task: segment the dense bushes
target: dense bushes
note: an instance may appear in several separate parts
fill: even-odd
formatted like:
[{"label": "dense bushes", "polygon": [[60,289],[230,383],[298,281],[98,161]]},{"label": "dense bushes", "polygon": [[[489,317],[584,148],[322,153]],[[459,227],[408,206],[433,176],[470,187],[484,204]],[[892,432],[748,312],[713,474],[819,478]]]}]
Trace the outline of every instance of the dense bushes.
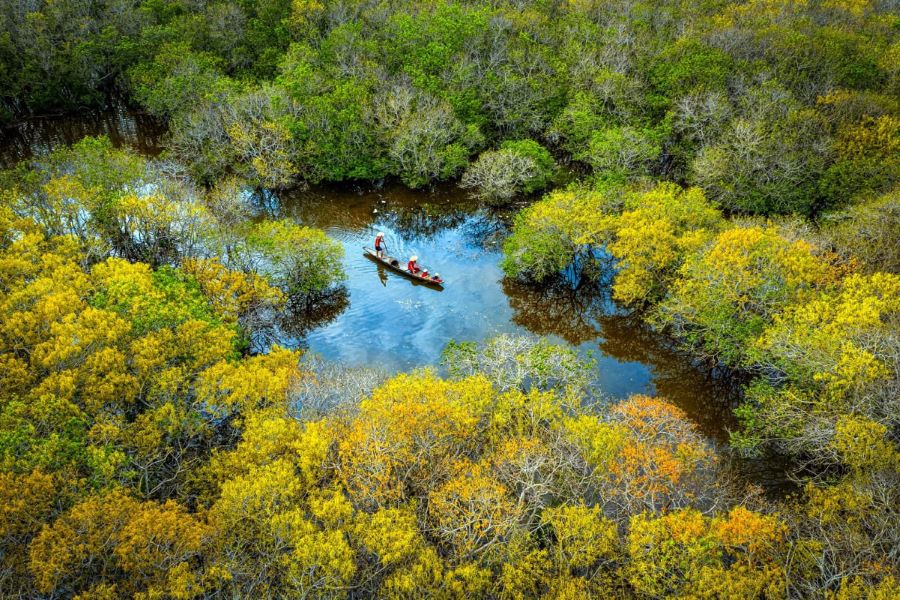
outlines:
[{"label": "dense bushes", "polygon": [[[168,154],[205,187],[93,138],[0,175],[0,595],[19,598],[416,597],[454,598],[727,597],[898,597],[900,288],[896,249],[900,130],[897,18],[888,3],[760,0],[705,3],[588,2],[538,3],[419,1],[105,2],[17,2],[0,6],[0,117],[99,103],[107,93],[124,93],[169,124]],[[556,171],[555,155],[584,180],[521,211],[504,246],[507,275],[537,282],[610,278],[613,297],[703,359],[750,375],[732,446],[748,454],[775,448],[802,464],[803,491],[779,503],[731,479],[719,455],[675,406],[645,395],[606,404],[574,350],[503,336],[485,344],[453,343],[444,352],[445,379],[429,370],[395,376],[326,366],[270,344],[278,315],[321,299],[341,285],[341,246],[318,231],[286,221],[254,222],[243,184],[275,188],[313,182],[397,177],[413,188],[456,176],[486,201],[498,203],[548,187]]]},{"label": "dense bushes", "polygon": [[[506,244],[504,268],[510,276],[542,281],[576,269],[583,277],[611,271],[614,298],[635,309],[651,324],[672,334],[693,355],[755,375],[737,412],[742,428],[731,436],[734,447],[750,453],[771,447],[796,457],[806,468],[805,477],[828,479],[831,485],[810,482],[805,492],[809,502],[788,507],[814,541],[812,547],[796,546],[801,563],[816,573],[812,580],[787,584],[790,595],[814,595],[823,581],[841,579],[846,571],[863,572],[867,554],[897,542],[884,531],[898,531],[900,517],[894,507],[900,467],[898,448],[898,347],[900,283],[890,257],[897,232],[890,229],[893,194],[860,203],[847,211],[858,219],[858,232],[845,213],[826,216],[823,231],[795,222],[727,221],[699,189],[660,184],[651,189],[614,188],[602,193],[574,189],[566,193],[553,193],[521,213]],[[854,595],[857,585],[851,577],[840,584],[842,594]],[[828,238],[838,241],[838,254],[830,250]],[[858,510],[867,515],[848,522]],[[598,258],[610,262],[589,268]],[[896,574],[895,560],[889,570]]]},{"label": "dense bushes", "polygon": [[867,271],[879,271],[900,274],[900,248],[896,242],[897,234],[900,229],[900,190],[894,190],[873,199],[863,199],[841,211],[836,211],[823,215],[822,222],[823,233],[842,253],[860,259]]},{"label": "dense bushes", "polygon": [[[468,168],[468,184],[494,202],[544,187],[551,163],[520,145],[539,142],[603,182],[626,183],[651,176],[696,184],[725,211],[756,214],[813,213],[846,205],[854,196],[886,192],[897,180],[897,73],[894,65],[896,16],[882,3],[786,2],[775,0],[674,5],[584,2],[534,5],[523,11],[517,3],[405,0],[392,5],[275,0],[253,3],[220,0],[199,4],[159,0],[123,4],[106,0],[90,10],[82,3],[12,3],[0,15],[0,89],[7,114],[94,102],[115,88],[170,123],[172,156],[189,163],[193,176],[210,185],[225,172],[236,172],[258,186],[283,187],[309,182],[398,177],[413,188],[460,175],[485,148],[493,148]],[[523,154],[539,162],[536,174]],[[515,153],[503,143],[520,144]]]},{"label": "dense bushes", "polygon": [[[33,223],[3,212],[0,350],[4,367],[0,398],[3,594],[19,596],[115,597],[120,594],[184,597],[313,595],[321,597],[431,595],[445,597],[524,595],[573,588],[592,595],[610,587],[651,596],[661,589],[700,589],[706,584],[683,576],[674,564],[688,559],[713,568],[719,586],[747,586],[749,573],[758,589],[782,590],[776,543],[785,535],[779,519],[736,508],[728,512],[732,494],[713,451],[681,411],[659,399],[638,396],[596,415],[579,407],[585,388],[574,384],[558,395],[553,371],[565,378],[585,371],[571,352],[545,344],[511,343],[531,357],[526,365],[497,364],[489,377],[476,373],[445,381],[428,372],[397,376],[363,393],[363,399],[303,422],[290,399],[299,388],[311,406],[316,394],[332,395],[331,383],[305,373],[296,353],[274,348],[267,356],[239,356],[233,311],[271,294],[238,274],[192,263],[184,271],[109,258],[88,269],[73,237],[49,236]],[[655,554],[646,555],[646,543],[690,522],[684,548],[659,545]],[[224,281],[243,282],[235,295],[214,286]],[[485,351],[497,353],[512,342],[503,340]],[[526,381],[543,382],[528,392],[522,387]]]},{"label": "dense bushes", "polygon": [[[5,596],[116,597],[121,594],[203,598],[238,596],[528,597],[563,593],[586,598],[609,593],[648,598],[678,594],[774,598],[874,585],[890,596],[897,584],[884,573],[896,541],[896,488],[885,481],[875,496],[862,478],[897,461],[878,426],[859,420],[839,420],[834,448],[859,475],[837,487],[808,489],[809,502],[785,506],[789,519],[736,504],[747,493],[727,476],[715,452],[680,410],[660,399],[640,396],[600,408],[590,403],[589,364],[581,364],[573,351],[543,343],[502,337],[483,347],[457,343],[444,355],[454,378],[444,380],[427,370],[378,382],[378,378],[330,377],[285,349],[250,358],[237,353],[236,320],[242,309],[272,297],[270,288],[212,262],[157,269],[111,257],[87,269],[74,238],[53,236],[4,209],[2,217],[0,356],[4,366],[0,391],[0,544]],[[335,405],[336,388],[348,397]]]},{"label": "dense bushes", "polygon": [[[747,451],[771,445],[821,467],[853,467],[858,452],[870,468],[856,468],[853,485],[875,489],[896,478],[897,342],[900,284],[895,274],[876,271],[890,253],[859,240],[853,242],[869,260],[868,275],[856,272],[859,263],[803,237],[797,226],[726,221],[698,189],[682,190],[667,183],[649,190],[614,190],[602,194],[586,192],[554,193],[522,213],[507,244],[505,268],[510,275],[540,279],[560,274],[561,269],[580,267],[573,259],[573,249],[588,257],[602,247],[613,262],[613,294],[624,304],[643,309],[645,319],[672,334],[696,355],[758,375],[738,413],[745,427],[733,440]],[[876,201],[889,207],[890,195]],[[862,220],[863,233],[873,227]]]}]

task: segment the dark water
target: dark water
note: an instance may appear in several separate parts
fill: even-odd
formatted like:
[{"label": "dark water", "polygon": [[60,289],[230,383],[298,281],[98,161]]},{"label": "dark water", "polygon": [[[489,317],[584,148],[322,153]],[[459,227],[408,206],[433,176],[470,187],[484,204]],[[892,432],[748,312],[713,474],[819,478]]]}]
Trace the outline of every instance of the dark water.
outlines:
[{"label": "dark water", "polygon": [[[322,310],[290,322],[284,341],[348,365],[379,366],[391,372],[439,363],[442,350],[450,340],[479,342],[499,334],[541,335],[572,346],[596,359],[596,382],[610,400],[638,393],[663,396],[682,408],[712,441],[723,446],[735,424],[732,411],[739,401],[742,382],[732,374],[707,370],[674,349],[668,339],[648,330],[639,320],[617,309],[608,296],[608,286],[574,288],[566,284],[538,289],[504,279],[500,268],[501,246],[514,210],[499,213],[477,206],[456,187],[445,186],[429,191],[412,191],[400,186],[363,190],[350,187],[308,190],[257,198],[261,218],[290,218],[302,224],[321,228],[345,246],[346,294]],[[3,131],[0,141],[0,163],[10,164],[88,135],[106,134],[118,145],[127,145],[147,155],[158,155],[163,131],[157,121],[117,104],[109,110],[70,118],[32,120]],[[439,272],[447,283],[442,291],[419,284],[387,270],[363,254],[363,246],[371,246],[377,231],[385,232],[389,253],[404,262],[414,253],[431,272]],[[785,463],[777,458],[738,462],[740,472],[770,490],[783,489]]]},{"label": "dark water", "polygon": [[149,115],[129,107],[123,102],[113,100],[106,108],[84,111],[76,115],[48,116],[26,119],[5,128],[0,125],[0,167],[12,165],[21,160],[46,154],[57,147],[74,143],[86,136],[106,135],[115,146],[128,146],[145,155],[156,156],[162,151],[161,141],[166,129],[160,121]]}]

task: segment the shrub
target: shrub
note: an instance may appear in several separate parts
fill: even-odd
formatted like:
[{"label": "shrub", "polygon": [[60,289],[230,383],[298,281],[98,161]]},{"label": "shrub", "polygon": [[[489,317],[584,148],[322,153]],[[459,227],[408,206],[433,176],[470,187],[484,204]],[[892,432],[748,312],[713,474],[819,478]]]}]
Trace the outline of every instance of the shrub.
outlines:
[{"label": "shrub", "polygon": [[462,187],[473,189],[473,196],[491,203],[500,204],[508,201],[518,194],[527,194],[546,188],[556,171],[556,163],[548,151],[532,140],[506,141],[499,150],[484,152],[465,172],[462,179]]}]

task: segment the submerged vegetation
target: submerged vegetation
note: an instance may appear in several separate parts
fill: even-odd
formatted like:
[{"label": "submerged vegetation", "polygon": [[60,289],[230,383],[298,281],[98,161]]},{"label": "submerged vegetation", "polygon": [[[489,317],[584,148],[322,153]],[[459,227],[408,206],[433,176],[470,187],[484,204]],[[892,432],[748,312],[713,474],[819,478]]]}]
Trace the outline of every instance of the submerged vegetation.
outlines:
[{"label": "submerged vegetation", "polygon": [[[117,94],[167,124],[166,153],[152,161],[93,137],[0,172],[0,596],[15,598],[639,598],[891,598],[900,596],[900,67],[899,17],[892,2],[821,0],[387,2],[344,0],[105,0],[6,2],[0,8],[0,121],[99,104]],[[517,214],[503,246],[506,283],[552,287],[607,283],[619,308],[669,336],[695,358],[748,376],[731,448],[748,456],[775,451],[797,462],[797,493],[777,499],[748,484],[680,409],[661,398],[639,395],[613,402],[592,382],[595,363],[545,340],[510,337],[448,344],[441,365],[397,375],[333,364],[277,344],[279,330],[296,315],[341,295],[343,246],[322,231],[292,221],[260,219],[257,191],[317,183],[387,178],[418,188],[451,178],[494,207],[547,191]]]}]

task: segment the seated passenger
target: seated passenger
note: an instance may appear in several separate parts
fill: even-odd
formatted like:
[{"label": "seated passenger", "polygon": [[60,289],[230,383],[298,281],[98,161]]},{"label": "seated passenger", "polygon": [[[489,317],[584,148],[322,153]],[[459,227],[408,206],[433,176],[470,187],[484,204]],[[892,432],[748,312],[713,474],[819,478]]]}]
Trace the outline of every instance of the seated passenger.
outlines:
[{"label": "seated passenger", "polygon": [[408,271],[414,274],[418,274],[420,270],[419,266],[417,265],[417,261],[418,257],[414,255],[410,257],[407,267]]}]

